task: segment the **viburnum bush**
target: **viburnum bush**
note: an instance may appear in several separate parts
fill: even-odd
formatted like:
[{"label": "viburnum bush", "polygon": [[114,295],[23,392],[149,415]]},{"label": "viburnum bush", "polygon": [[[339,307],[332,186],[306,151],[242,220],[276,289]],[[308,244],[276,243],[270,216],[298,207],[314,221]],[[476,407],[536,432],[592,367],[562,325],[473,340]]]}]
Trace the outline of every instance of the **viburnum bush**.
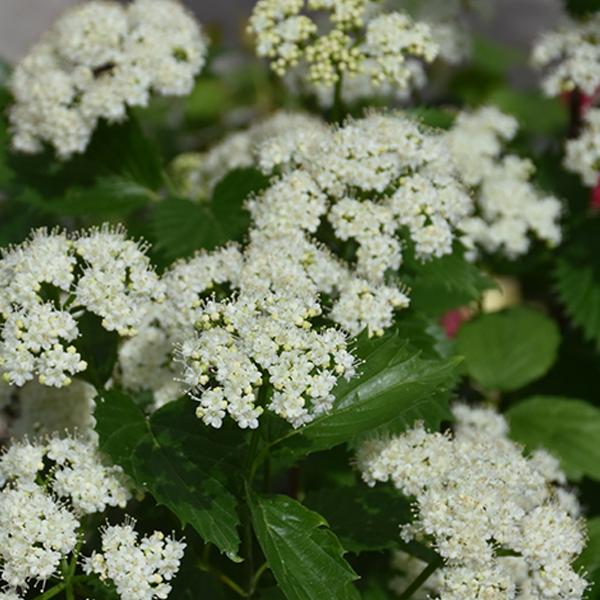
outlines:
[{"label": "viburnum bush", "polygon": [[[179,600],[252,598],[258,600],[600,600],[600,55],[600,7],[595,0],[566,1],[564,23],[532,40],[530,54],[496,44],[473,30],[496,6],[445,0],[257,0],[239,50],[227,49],[176,0],[88,0],[64,13],[18,63],[0,68],[0,600]],[[530,68],[540,85],[511,86],[513,70]]]}]

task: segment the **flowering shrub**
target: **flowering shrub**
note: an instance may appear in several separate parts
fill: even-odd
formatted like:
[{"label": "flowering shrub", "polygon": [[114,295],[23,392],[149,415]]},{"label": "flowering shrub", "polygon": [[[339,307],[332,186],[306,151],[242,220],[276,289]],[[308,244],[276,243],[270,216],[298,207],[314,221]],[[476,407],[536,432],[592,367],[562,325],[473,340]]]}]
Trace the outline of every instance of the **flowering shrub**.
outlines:
[{"label": "flowering shrub", "polygon": [[584,1],[568,2],[569,22],[533,40],[530,64],[539,76],[539,91],[523,91],[508,84],[510,68],[528,63],[519,53],[473,34],[469,3],[457,1],[258,0],[247,19],[245,51],[220,46],[177,0],[88,1],[69,9],[17,64],[0,68],[0,600],[288,599],[293,600],[579,600],[600,598],[600,406],[596,393],[600,346],[600,251],[596,202],[599,178],[600,14]]}]

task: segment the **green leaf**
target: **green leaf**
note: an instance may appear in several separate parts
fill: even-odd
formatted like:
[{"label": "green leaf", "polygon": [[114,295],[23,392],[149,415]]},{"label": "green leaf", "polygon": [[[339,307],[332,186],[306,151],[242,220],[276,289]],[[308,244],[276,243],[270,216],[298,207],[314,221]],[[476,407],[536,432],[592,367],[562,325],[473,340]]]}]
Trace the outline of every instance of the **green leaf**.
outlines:
[{"label": "green leaf", "polygon": [[99,449],[110,457],[117,464],[121,466],[128,475],[134,477],[132,454],[140,440],[148,434],[147,421],[142,411],[135,403],[130,396],[118,390],[102,390],[96,398],[94,415],[96,420],[95,428],[99,438]]},{"label": "green leaf", "polygon": [[510,408],[507,414],[512,437],[530,449],[545,448],[560,460],[562,468],[570,479],[578,480],[585,475],[600,481],[600,409],[582,400],[547,396],[536,396],[521,402]]},{"label": "green leaf", "polygon": [[48,213],[68,216],[89,215],[96,216],[125,215],[144,206],[151,200],[157,199],[155,193],[151,190],[131,180],[118,176],[99,177],[93,185],[85,187],[73,187],[68,189],[65,194],[59,197],[49,198],[40,191],[29,188],[21,196],[22,200]]},{"label": "green leaf", "polygon": [[235,472],[233,455],[240,452],[241,434],[236,430],[214,432],[201,424],[193,415],[193,407],[187,398],[170,403],[142,422],[139,410],[132,399],[123,394],[111,395],[103,393],[97,401],[96,418],[101,447],[117,463],[129,472],[138,485],[148,490],[159,504],[165,506],[179,518],[183,526],[190,524],[205,541],[214,544],[235,561],[239,546],[237,501],[231,490],[231,479]]},{"label": "green leaf", "polygon": [[557,134],[565,131],[568,126],[568,112],[558,98],[548,98],[537,92],[525,92],[503,86],[494,90],[487,99],[487,103],[496,105],[499,109],[516,117],[522,127],[529,131],[542,134]]},{"label": "green leaf", "polygon": [[555,270],[555,287],[559,297],[569,317],[576,326],[582,329],[586,339],[593,341],[600,351],[600,281],[596,276],[594,269],[590,266],[575,266],[565,259],[560,259]]},{"label": "green leaf", "polygon": [[472,59],[472,65],[476,68],[486,73],[491,73],[497,75],[503,75],[507,73],[509,69],[522,62],[527,59],[523,52],[513,47],[499,44],[486,37],[480,36],[476,36],[473,40]]},{"label": "green leaf", "polygon": [[565,2],[566,8],[568,12],[575,16],[582,16],[599,11],[600,9],[600,0],[566,0]]},{"label": "green leaf", "polygon": [[560,340],[559,332],[556,324],[542,313],[522,306],[501,312],[482,315],[462,325],[457,338],[457,353],[465,357],[466,372],[483,387],[488,390],[513,391],[543,376],[550,368],[555,361]]},{"label": "green leaf", "polygon": [[257,538],[265,556],[279,586],[289,600],[349,600],[358,599],[359,595],[352,582],[359,578],[343,557],[345,551],[336,537],[328,528],[325,519],[288,496],[273,496],[269,497],[250,495],[250,504],[252,521]]},{"label": "green leaf", "polygon": [[369,488],[365,484],[352,487],[329,488],[310,493],[306,497],[305,504],[323,516],[346,550],[357,554],[364,551],[372,551],[395,548],[400,545],[400,525],[410,522],[412,518],[410,503],[397,491],[383,487]]},{"label": "green leaf", "polygon": [[190,255],[200,248],[211,249],[233,240],[240,240],[249,226],[249,215],[244,207],[245,200],[251,193],[259,191],[268,181],[263,175],[252,169],[244,169],[231,172],[219,183],[215,189],[212,201],[208,203],[193,202],[187,199],[174,197],[168,198],[156,206],[151,224],[157,247],[169,261]]},{"label": "green leaf", "polygon": [[47,203],[46,208],[64,215],[95,215],[126,214],[142,207],[155,198],[155,194],[149,189],[131,180],[118,176],[108,176],[97,180],[93,186],[86,188],[76,188],[69,190],[65,197]]},{"label": "green leaf", "polygon": [[200,78],[191,93],[185,100],[185,113],[186,119],[195,122],[213,122],[229,109],[231,103],[228,89],[220,79],[216,79]]},{"label": "green leaf", "polygon": [[161,158],[158,150],[154,143],[145,135],[134,113],[132,113],[125,122],[111,125],[100,123],[82,160],[92,162],[101,175],[118,175],[128,180],[134,181],[144,187],[157,191],[163,183],[163,167]]},{"label": "green leaf", "polygon": [[101,390],[111,377],[117,360],[119,337],[116,331],[107,331],[101,324],[102,318],[89,312],[85,312],[78,320],[80,335],[75,344],[76,348],[87,363],[87,369],[79,376]]},{"label": "green leaf", "polygon": [[425,125],[431,127],[443,129],[449,129],[455,121],[455,112],[450,109],[431,107],[424,106],[408,109],[407,112]]},{"label": "green leaf", "polygon": [[439,316],[452,309],[467,305],[480,298],[484,291],[496,287],[495,283],[474,265],[456,253],[418,265],[414,280],[411,284],[411,301],[414,306],[418,307],[420,312],[434,316]]},{"label": "green leaf", "polygon": [[583,552],[577,560],[575,564],[575,569],[584,569],[587,574],[585,578],[592,583],[591,589],[587,590],[586,600],[598,600],[600,597],[600,517],[595,517],[587,522],[588,541]]},{"label": "green leaf", "polygon": [[396,433],[411,426],[417,420],[436,420],[447,413],[446,396],[440,393],[450,390],[454,385],[457,366],[461,359],[439,360],[425,359],[395,332],[380,338],[369,339],[365,336],[360,336],[355,354],[360,361],[359,375],[349,381],[341,380],[334,390],[336,401],[331,411],[319,417],[312,422],[288,435],[286,450],[294,454],[307,453],[330,448],[338,444],[351,441],[366,432],[385,425]]}]

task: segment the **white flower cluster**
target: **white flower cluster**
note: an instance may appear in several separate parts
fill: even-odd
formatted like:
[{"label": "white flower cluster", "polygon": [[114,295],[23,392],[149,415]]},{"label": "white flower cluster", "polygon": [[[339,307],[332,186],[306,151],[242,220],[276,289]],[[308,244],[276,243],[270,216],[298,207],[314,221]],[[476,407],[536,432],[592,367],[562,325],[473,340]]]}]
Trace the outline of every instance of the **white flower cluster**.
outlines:
[{"label": "white flower cluster", "polygon": [[460,227],[466,235],[463,241],[473,249],[475,243],[490,252],[503,251],[510,259],[525,254],[530,246],[530,234],[552,246],[558,245],[562,237],[559,222],[561,211],[561,202],[554,197],[541,194],[530,180],[535,170],[532,161],[503,152],[503,144],[515,136],[518,126],[515,119],[490,106],[481,108],[471,113],[461,113],[447,136],[453,158],[466,183],[474,188],[478,213],[462,221]]},{"label": "white flower cluster", "polygon": [[582,126],[582,130],[577,138],[567,141],[566,146],[566,154],[564,163],[566,168],[575,173],[579,174],[583,181],[588,186],[593,187],[597,185],[600,175],[600,108],[592,108],[584,115]]},{"label": "white flower cluster", "polygon": [[[470,52],[469,35],[463,21],[465,6],[460,2],[432,2],[423,0],[418,3],[408,2],[400,3],[387,1],[367,2],[363,20],[371,22],[386,15],[388,10],[400,9],[410,14],[416,23],[418,29],[429,28],[429,38],[433,40],[438,48],[437,59],[453,66],[465,60]],[[361,102],[368,103],[376,99],[384,99],[400,101],[407,101],[415,91],[424,87],[427,82],[427,78],[424,61],[410,55],[401,61],[402,77],[406,80],[402,86],[392,77],[382,77],[383,71],[380,63],[374,57],[364,57],[360,71],[355,73],[345,73],[341,81],[341,98],[345,106],[353,106]],[[301,64],[287,72],[284,81],[292,93],[304,93],[315,97],[319,105],[324,108],[331,108],[335,101],[335,83],[327,84],[322,81],[313,82],[308,79],[307,65]],[[394,17],[387,22],[387,27],[402,26],[399,19]],[[394,44],[401,43],[394,34],[390,34]],[[395,56],[407,53],[401,49]],[[379,25],[379,33],[382,29],[383,21]],[[402,19],[408,18],[405,14],[401,14]],[[391,64],[396,59],[390,59]]]},{"label": "white flower cluster", "polygon": [[[277,183],[281,203],[293,206],[301,200],[298,181],[309,181],[321,215],[325,216],[339,240],[357,242],[356,270],[359,275],[373,282],[381,282],[387,269],[398,269],[402,259],[402,251],[398,233],[405,228],[415,246],[417,256],[423,260],[451,253],[457,225],[472,213],[472,201],[460,181],[448,154],[448,149],[442,136],[426,131],[415,122],[398,114],[386,115],[375,114],[313,136],[293,153],[293,161],[288,161],[278,150],[282,143],[278,137],[259,147],[259,165],[266,172],[276,169],[291,172]],[[277,211],[280,227],[297,227],[288,208]],[[318,228],[316,223],[303,229],[312,233]],[[268,216],[274,212],[266,205],[261,212]],[[269,189],[267,197],[274,193]]]},{"label": "white flower cluster", "polygon": [[405,541],[428,536],[445,563],[435,576],[436,593],[430,596],[442,600],[486,599],[503,600],[542,598],[557,600],[580,600],[588,586],[586,580],[572,568],[572,563],[584,546],[585,542],[575,497],[561,486],[566,480],[556,460],[544,451],[537,451],[529,458],[524,457],[520,448],[506,437],[506,424],[490,409],[471,410],[463,406],[454,411],[459,421],[454,436],[428,432],[420,425],[405,433],[387,440],[373,440],[365,443],[359,452],[358,465],[366,482],[372,485],[379,481],[390,481],[404,494],[415,499],[415,521],[402,527],[401,534]]},{"label": "white flower cluster", "polygon": [[256,165],[256,149],[272,137],[286,143],[280,150],[287,161],[291,159],[290,153],[307,138],[325,130],[326,126],[321,120],[308,114],[280,111],[242,131],[230,134],[206,152],[199,154],[184,154],[177,158],[173,165],[174,177],[187,195],[194,197],[208,197],[222,178],[228,173],[236,169],[252,167]]},{"label": "white flower cluster", "polygon": [[547,71],[542,83],[543,90],[547,95],[552,96],[558,95],[563,92],[569,92],[577,89],[590,96],[594,94],[600,85],[600,13],[595,13],[582,22],[571,21],[558,30],[544,33],[536,43],[533,49],[532,56],[533,65]]},{"label": "white flower cluster", "polygon": [[152,92],[164,95],[186,95],[191,91],[195,77],[205,63],[206,41],[197,23],[177,0],[136,0],[127,6],[103,0],[93,0],[77,6],[65,13],[17,66],[12,79],[11,89],[16,101],[9,114],[14,146],[17,150],[30,153],[41,152],[44,143],[54,146],[59,156],[65,158],[84,151],[99,120],[114,122],[125,120],[128,107],[147,106]]},{"label": "white flower cluster", "polygon": [[102,551],[93,553],[84,563],[85,573],[97,573],[102,580],[112,580],[122,600],[143,600],[166,599],[172,590],[171,581],[179,569],[186,545],[157,531],[138,540],[138,534],[131,523],[117,526],[107,526],[102,532]]},{"label": "white flower cluster", "polygon": [[[373,14],[371,1],[363,0],[259,0],[256,4],[249,23],[249,30],[255,36],[257,55],[271,59],[271,67],[281,77],[292,68],[299,66],[306,69],[310,82],[331,86],[342,78],[365,74],[376,84],[388,82],[402,89],[410,85],[413,73],[409,65],[409,59],[420,59],[430,63],[437,55],[438,49],[428,25],[414,21],[405,13],[393,12],[385,14]],[[320,12],[328,16],[329,26],[323,27]]]},{"label": "white flower cluster", "polygon": [[[242,427],[255,428],[265,407],[286,419],[296,427],[308,422],[331,408],[334,398],[331,392],[340,375],[349,378],[354,374],[354,357],[348,352],[345,334],[332,327],[316,328],[311,321],[322,313],[317,287],[301,261],[310,259],[311,245],[300,236],[295,240],[283,236],[265,240],[259,232],[254,232],[254,239],[244,253],[244,262],[234,285],[241,290],[234,300],[208,301],[202,304],[197,320],[198,336],[181,344],[180,357],[184,364],[184,380],[199,403],[197,414],[209,425],[219,427],[227,413]],[[273,395],[260,405],[258,391],[267,378],[273,387]]]},{"label": "white flower cluster", "polygon": [[85,309],[101,318],[103,327],[124,336],[133,335],[152,306],[164,298],[162,284],[150,265],[145,247],[126,238],[124,231],[118,228],[103,227],[90,229],[73,238],[60,231],[37,230],[22,244],[4,251],[0,259],[0,282],[3,292],[0,298],[0,369],[6,382],[20,386],[37,376],[40,384],[58,387],[71,384],[71,377],[87,368],[73,344],[79,335],[78,318]]},{"label": "white flower cluster", "polygon": [[103,465],[94,444],[78,439],[53,437],[43,442],[31,443],[27,441],[14,444],[0,456],[0,578],[16,593],[17,588],[25,591],[32,581],[45,582],[57,571],[61,560],[74,551],[78,540],[79,519],[85,515],[102,511],[111,506],[124,507],[130,497],[121,468]]}]

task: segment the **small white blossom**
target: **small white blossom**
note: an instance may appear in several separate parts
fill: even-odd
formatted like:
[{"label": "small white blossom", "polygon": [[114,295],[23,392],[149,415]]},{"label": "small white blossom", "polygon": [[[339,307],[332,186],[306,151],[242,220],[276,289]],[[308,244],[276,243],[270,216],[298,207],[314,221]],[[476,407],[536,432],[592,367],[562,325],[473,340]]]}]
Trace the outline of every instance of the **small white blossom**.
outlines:
[{"label": "small white blossom", "polygon": [[600,25],[600,16],[597,12],[582,22],[571,21],[555,31],[546,32],[540,36],[533,49],[532,56],[533,65],[546,71],[542,84],[544,92],[550,96],[556,96],[563,92],[578,89],[589,95],[593,95],[600,85],[600,39],[598,32]]},{"label": "small white blossom", "polygon": [[102,552],[94,552],[84,563],[85,573],[97,573],[102,580],[112,580],[122,600],[140,600],[167,599],[172,587],[171,582],[179,569],[186,545],[157,531],[151,535],[140,538],[131,523],[116,526],[107,526],[102,532]]},{"label": "small white blossom", "polygon": [[153,306],[164,299],[162,284],[150,264],[145,247],[127,239],[123,230],[106,226],[85,231],[72,238],[59,231],[36,230],[23,244],[4,251],[0,259],[0,283],[4,292],[0,301],[0,369],[6,382],[20,387],[35,377],[43,386],[62,387],[70,384],[73,376],[88,368],[75,347],[80,334],[78,320],[84,309],[102,318],[102,326],[109,331],[115,330],[122,336],[133,335]]},{"label": "small white blossom", "polygon": [[[419,536],[428,536],[445,563],[431,582],[434,590],[429,597],[441,600],[543,598],[577,600],[583,597],[588,582],[571,565],[586,545],[582,525],[558,500],[559,484],[565,480],[547,455],[526,458],[519,447],[506,437],[507,427],[490,409],[472,409],[460,404],[455,414],[458,421],[454,436],[428,432],[420,425],[394,438],[365,441],[359,452],[357,463],[365,481],[373,486],[377,481],[389,481],[405,495],[414,498],[415,521],[402,527],[401,534],[405,542]],[[515,557],[498,556],[498,550],[515,552]]]},{"label": "small white blossom", "polygon": [[481,246],[489,252],[501,251],[510,258],[515,258],[529,251],[531,234],[553,247],[561,241],[560,218],[563,207],[558,199],[542,194],[531,181],[535,168],[531,161],[504,153],[502,145],[516,136],[517,120],[492,107],[483,107],[472,113],[461,113],[447,136],[452,155],[466,182],[474,188],[478,210],[476,214],[465,217],[459,225],[464,234],[462,241],[473,256],[476,252],[475,245]]},{"label": "small white blossom", "polygon": [[33,442],[25,441],[14,443],[0,455],[0,585],[4,582],[12,588],[26,589],[33,582],[45,582],[57,572],[62,559],[66,559],[76,548],[81,516],[105,510],[109,506],[124,507],[130,496],[120,467],[106,465],[102,462],[95,443],[72,437],[51,437],[43,441]]},{"label": "small white blossom", "polygon": [[[332,86],[342,78],[350,78],[367,74],[375,84],[391,84],[401,90],[406,89],[411,82],[414,71],[409,65],[414,60],[433,61],[439,49],[432,36],[429,26],[423,23],[415,22],[406,14],[395,12],[377,15],[371,10],[372,4],[364,0],[338,0],[334,2],[323,0],[259,0],[256,4],[249,23],[249,30],[255,37],[257,55],[270,59],[272,69],[280,76],[300,65],[310,81],[326,88]],[[325,13],[330,23],[330,27],[323,27],[319,13]]]},{"label": "small white blossom", "polygon": [[567,141],[566,146],[565,167],[572,172],[579,174],[585,185],[593,188],[598,183],[600,176],[600,108],[592,108],[586,114],[583,120],[581,132],[577,138]]},{"label": "small white blossom", "polygon": [[62,159],[84,151],[99,120],[115,122],[126,119],[128,107],[147,106],[152,91],[162,95],[185,95],[191,91],[195,77],[205,63],[206,41],[197,23],[177,0],[136,0],[126,7],[114,2],[95,0],[73,7],[64,14],[16,67],[10,86],[16,101],[9,113],[14,147],[21,152],[39,153],[45,144],[51,144]]}]

